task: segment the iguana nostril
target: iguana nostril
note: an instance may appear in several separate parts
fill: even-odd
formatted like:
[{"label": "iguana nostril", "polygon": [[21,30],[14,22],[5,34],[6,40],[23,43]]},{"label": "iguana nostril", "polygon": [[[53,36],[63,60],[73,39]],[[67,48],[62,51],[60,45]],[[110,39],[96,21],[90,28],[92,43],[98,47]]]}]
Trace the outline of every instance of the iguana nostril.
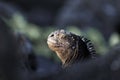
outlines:
[{"label": "iguana nostril", "polygon": [[50,37],[53,37],[54,35],[55,34],[51,34]]}]

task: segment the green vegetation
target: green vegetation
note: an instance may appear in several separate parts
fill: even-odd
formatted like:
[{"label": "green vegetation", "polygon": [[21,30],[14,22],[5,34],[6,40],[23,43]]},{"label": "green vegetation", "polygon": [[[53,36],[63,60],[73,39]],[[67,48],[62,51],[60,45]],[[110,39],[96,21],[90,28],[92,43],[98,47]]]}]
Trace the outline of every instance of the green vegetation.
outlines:
[{"label": "green vegetation", "polygon": [[[24,17],[19,13],[16,13],[11,20],[7,21],[8,23],[8,25],[10,25],[14,31],[18,31],[23,33],[30,38],[30,39],[33,43],[33,46],[37,54],[43,55],[49,57],[53,57],[54,55],[50,53],[53,53],[48,47],[46,40],[47,40],[48,35],[56,29],[56,27],[50,27],[52,26],[44,27],[38,26],[34,24],[32,24],[26,21]],[[119,43],[120,41],[119,35],[118,34],[114,34],[110,37],[110,41],[106,42],[103,36],[98,30],[94,28],[90,28],[85,30],[84,31],[80,29],[77,27],[73,26],[69,26],[68,28],[67,26],[67,31],[69,31],[79,35],[82,35],[87,37],[92,41],[95,46],[97,53],[102,54],[104,54],[111,46],[115,46],[114,45]]]}]

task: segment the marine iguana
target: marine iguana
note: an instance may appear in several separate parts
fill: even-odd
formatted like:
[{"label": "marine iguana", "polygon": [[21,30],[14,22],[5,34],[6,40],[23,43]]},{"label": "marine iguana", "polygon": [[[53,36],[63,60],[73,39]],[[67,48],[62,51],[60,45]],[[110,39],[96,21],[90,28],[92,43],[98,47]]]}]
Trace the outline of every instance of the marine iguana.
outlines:
[{"label": "marine iguana", "polygon": [[64,31],[66,30],[60,29],[62,30],[57,30],[53,32],[48,36],[47,43],[50,49],[56,52],[57,55],[60,59],[62,61],[63,67],[64,68],[71,66],[72,64],[88,60],[88,59],[92,59],[96,58],[96,52],[93,45],[90,40],[89,40],[83,36],[80,36],[70,32]]}]

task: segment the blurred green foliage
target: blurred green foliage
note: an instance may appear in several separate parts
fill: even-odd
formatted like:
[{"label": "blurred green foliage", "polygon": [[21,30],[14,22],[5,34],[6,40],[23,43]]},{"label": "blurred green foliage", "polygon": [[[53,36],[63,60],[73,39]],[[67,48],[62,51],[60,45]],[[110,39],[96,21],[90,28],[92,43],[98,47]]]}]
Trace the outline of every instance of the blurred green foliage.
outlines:
[{"label": "blurred green foliage", "polygon": [[[36,52],[37,53],[41,55],[47,56],[48,57],[52,57],[50,56],[54,57],[54,55],[50,53],[55,53],[51,51],[48,47],[47,43],[47,39],[48,35],[56,29],[56,27],[48,26],[49,27],[44,27],[38,26],[34,24],[27,22],[23,16],[19,13],[15,13],[17,14],[14,14],[13,18],[8,21],[8,23],[12,28],[15,31],[21,32],[25,34],[33,43],[33,46]],[[115,34],[113,34],[108,42],[106,41],[105,40],[102,34],[97,29],[93,28],[89,28],[85,30],[82,30],[77,27],[73,26],[68,26],[66,30],[76,34],[84,36],[91,40],[95,46],[95,48],[98,54],[104,54],[107,50],[108,52],[109,47],[114,46],[114,45],[119,43],[120,41],[119,35]]]},{"label": "blurred green foliage", "polygon": [[114,46],[120,43],[120,35],[119,34],[115,32],[115,33],[112,34],[109,40],[109,44],[110,46]]},{"label": "blurred green foliage", "polygon": [[24,34],[31,40],[33,44],[33,48],[34,48],[37,54],[41,54],[49,57],[51,54],[50,55],[51,51],[48,47],[46,41],[47,43],[46,39],[47,41],[47,37],[53,30],[54,32],[54,28],[48,27],[43,28],[43,27],[38,26],[34,24],[32,24],[26,21],[24,17],[19,13],[15,13],[17,14],[14,14],[13,18],[8,21],[7,21],[10,26],[12,27],[13,31],[15,31],[20,32]]}]

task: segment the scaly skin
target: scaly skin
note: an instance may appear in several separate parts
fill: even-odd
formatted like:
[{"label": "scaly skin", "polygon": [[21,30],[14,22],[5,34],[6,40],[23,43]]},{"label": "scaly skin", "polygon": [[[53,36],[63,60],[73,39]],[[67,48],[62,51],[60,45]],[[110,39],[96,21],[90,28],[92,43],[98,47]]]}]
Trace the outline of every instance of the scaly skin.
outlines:
[{"label": "scaly skin", "polygon": [[47,43],[50,49],[56,52],[57,55],[60,59],[62,61],[63,67],[67,67],[72,65],[70,64],[78,63],[76,62],[84,61],[91,58],[95,58],[96,53],[95,52],[94,48],[91,42],[89,42],[91,41],[87,39],[82,36],[79,36],[70,32],[66,32],[65,30],[57,30],[53,32],[48,36]]}]

